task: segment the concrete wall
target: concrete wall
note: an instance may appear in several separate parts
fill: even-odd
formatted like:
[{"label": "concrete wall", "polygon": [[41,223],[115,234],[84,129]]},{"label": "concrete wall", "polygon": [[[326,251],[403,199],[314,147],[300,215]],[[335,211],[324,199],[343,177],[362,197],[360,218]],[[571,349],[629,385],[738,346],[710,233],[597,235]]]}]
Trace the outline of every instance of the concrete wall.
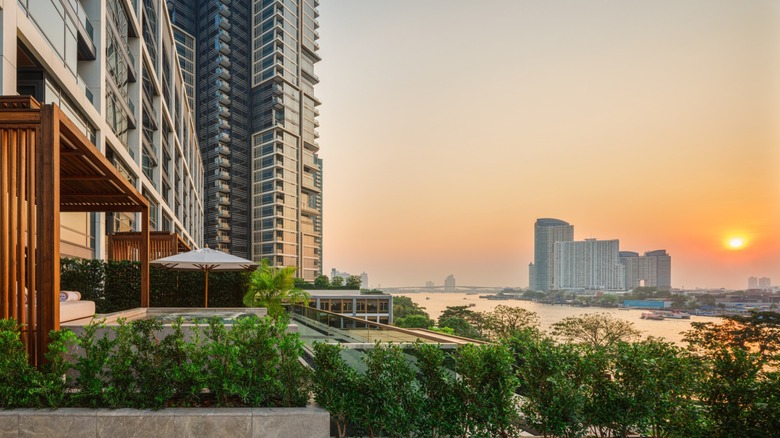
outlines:
[{"label": "concrete wall", "polygon": [[304,408],[176,408],[153,411],[130,409],[99,409],[67,408],[52,410],[21,409],[0,411],[0,437],[75,437],[100,437],[117,438],[150,436],[173,437],[253,437],[274,438],[297,437],[328,438],[330,421],[328,412],[320,408],[308,407]]}]

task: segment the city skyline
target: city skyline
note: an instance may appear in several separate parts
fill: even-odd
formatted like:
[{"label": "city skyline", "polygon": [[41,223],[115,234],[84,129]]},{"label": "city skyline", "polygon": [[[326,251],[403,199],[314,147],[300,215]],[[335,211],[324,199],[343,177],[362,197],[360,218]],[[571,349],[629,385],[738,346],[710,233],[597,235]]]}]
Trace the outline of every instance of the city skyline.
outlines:
[{"label": "city skyline", "polygon": [[578,238],[619,239],[623,248],[650,250],[662,247],[675,257],[672,287],[743,288],[748,275],[780,277],[780,179],[776,177],[780,156],[777,146],[780,8],[770,1],[608,2],[593,3],[497,1],[475,4],[466,1],[364,2],[345,0],[320,4],[320,79],[322,156],[325,160],[324,272],[336,265],[350,272],[371,272],[372,283],[389,286],[416,285],[453,273],[461,284],[528,286],[528,262],[533,260],[533,220],[553,216],[577,225]]}]

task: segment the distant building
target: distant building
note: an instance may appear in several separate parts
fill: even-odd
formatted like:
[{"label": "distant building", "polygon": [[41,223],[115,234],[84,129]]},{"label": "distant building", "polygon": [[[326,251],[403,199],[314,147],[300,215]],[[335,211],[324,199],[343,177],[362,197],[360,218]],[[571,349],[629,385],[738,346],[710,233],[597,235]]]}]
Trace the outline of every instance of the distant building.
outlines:
[{"label": "distant building", "polygon": [[363,295],[357,290],[307,290],[310,295],[309,306],[317,309],[341,314],[379,323],[387,324],[391,324],[393,320],[392,311],[392,296],[388,294],[379,294]]},{"label": "distant building", "polygon": [[427,288],[434,288],[435,286],[433,281],[426,281],[425,286]]},{"label": "distant building", "polygon": [[770,289],[771,287],[771,279],[767,277],[762,277],[758,279],[758,288],[763,289]]},{"label": "distant building", "polygon": [[659,300],[623,300],[623,306],[626,307],[636,308],[657,309],[671,308],[672,303],[671,301]]},{"label": "distant building", "polygon": [[573,226],[562,220],[550,218],[540,218],[535,222],[534,229],[534,261],[529,267],[529,278],[533,278],[533,282],[529,284],[530,289],[538,291],[546,291],[551,290],[553,286],[555,273],[554,268],[554,258],[553,254],[556,242],[569,242],[573,241]]},{"label": "distant building", "polygon": [[456,289],[456,284],[455,280],[454,275],[451,274],[445,279],[444,284],[444,290],[447,291],[455,291]]},{"label": "distant building", "polygon": [[[337,277],[341,278],[346,282],[347,279],[353,275],[351,273],[339,271],[335,268],[332,268],[330,278],[331,280]],[[361,284],[361,288],[368,288],[368,275],[365,271],[360,274]]]},{"label": "distant building", "polygon": [[748,289],[757,289],[758,287],[758,279],[759,278],[752,276],[748,278]]},{"label": "distant building", "polygon": [[654,287],[660,290],[667,290],[671,289],[671,256],[664,250],[647,251],[642,257],[637,252],[623,251],[619,252],[620,262],[624,267],[625,275],[625,286],[627,290],[632,290],[638,287]]},{"label": "distant building", "polygon": [[346,281],[346,280],[350,275],[349,273],[345,272],[338,271],[336,268],[332,268],[330,280],[331,278],[331,280],[337,277],[341,277],[342,278]]},{"label": "distant building", "polygon": [[554,278],[553,285],[554,289],[615,290],[625,290],[625,279],[624,268],[619,259],[619,243],[618,239],[610,240],[587,239],[583,241],[560,241],[554,243]]}]

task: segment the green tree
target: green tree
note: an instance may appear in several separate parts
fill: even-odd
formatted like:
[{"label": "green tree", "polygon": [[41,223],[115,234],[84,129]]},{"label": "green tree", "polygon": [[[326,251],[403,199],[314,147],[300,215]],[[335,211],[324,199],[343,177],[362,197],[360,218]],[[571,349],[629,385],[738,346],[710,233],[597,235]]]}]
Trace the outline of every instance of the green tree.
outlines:
[{"label": "green tree", "polygon": [[347,428],[356,411],[357,402],[360,397],[359,377],[356,371],[345,362],[341,355],[341,347],[337,345],[318,343],[314,343],[314,371],[313,382],[315,401],[329,412],[337,426],[338,438],[346,437]]},{"label": "green tree", "polygon": [[336,277],[332,278],[330,283],[331,287],[339,288],[343,286],[344,284],[344,278],[339,276],[334,276]]},{"label": "green tree", "polygon": [[429,316],[424,307],[422,307],[412,301],[411,298],[404,296],[393,296],[393,316],[395,320],[412,315],[424,315],[427,319]]},{"label": "green tree", "polygon": [[545,436],[581,437],[586,427],[584,416],[585,404],[587,400],[585,358],[576,345],[570,344],[558,344],[550,337],[542,337],[530,332],[518,332],[504,342],[514,354],[515,368],[519,380],[518,393],[525,398],[519,409],[531,425]]},{"label": "green tree", "polygon": [[462,436],[465,432],[464,415],[464,406],[458,397],[455,376],[444,367],[445,355],[438,345],[418,343],[414,352],[417,362],[419,384],[423,395],[423,408],[421,413],[419,435],[433,438]]},{"label": "green tree", "polygon": [[492,339],[505,339],[511,337],[513,333],[530,329],[537,330],[540,322],[538,315],[536,313],[523,308],[504,305],[499,305],[491,312],[487,313],[486,322],[486,327],[489,332]]},{"label": "green tree", "polygon": [[440,328],[449,328],[453,330],[453,334],[455,335],[478,340],[483,338],[482,337],[478,330],[465,319],[464,317],[452,316],[444,319],[440,318],[438,326]]},{"label": "green tree", "polygon": [[699,396],[705,406],[713,427],[712,436],[733,436],[756,437],[780,433],[780,426],[777,421],[779,411],[778,402],[780,390],[778,366],[780,358],[780,316],[772,312],[757,312],[746,316],[727,317],[720,323],[691,323],[692,329],[684,334],[684,338],[693,352],[698,355],[703,364],[704,378],[700,379]]},{"label": "green tree", "polygon": [[358,386],[362,397],[356,400],[358,404],[356,419],[358,423],[367,428],[370,437],[381,435],[383,431],[392,437],[410,436],[418,429],[418,422],[421,417],[422,394],[415,378],[415,372],[399,346],[391,344],[382,346],[378,341],[372,349],[367,350],[363,358],[366,370]]},{"label": "green tree", "polygon": [[494,343],[485,345],[467,344],[459,346],[456,352],[456,365],[455,370],[459,377],[458,389],[465,411],[463,416],[467,426],[467,435],[473,437],[506,437],[515,436],[514,423],[517,417],[517,408],[514,397],[517,381],[513,371],[513,357],[510,350],[504,345]]},{"label": "green tree", "polygon": [[476,316],[477,312],[469,309],[469,307],[464,305],[465,306],[450,306],[446,307],[439,317],[439,322],[446,319],[454,317],[464,319],[468,321]]},{"label": "green tree", "polygon": [[401,318],[395,319],[394,323],[397,327],[408,328],[419,328],[426,329],[434,325],[434,321],[425,315],[418,314],[414,314]]},{"label": "green tree", "polygon": [[641,332],[635,328],[633,323],[614,317],[607,313],[588,313],[575,317],[568,317],[554,324],[552,332],[554,336],[561,338],[569,342],[580,343],[593,347],[610,347],[621,341],[629,341],[638,337]]},{"label": "green tree", "polygon": [[309,293],[294,286],[294,279],[295,267],[274,268],[270,266],[268,261],[264,259],[260,266],[251,274],[247,292],[242,300],[246,307],[266,307],[270,316],[277,319],[284,315],[283,303],[304,304],[308,303]]},{"label": "green tree", "polygon": [[352,275],[350,275],[346,280],[346,285],[347,289],[360,289],[361,285],[361,280],[360,276]]},{"label": "green tree", "polygon": [[318,289],[328,289],[330,286],[330,282],[329,278],[325,275],[320,275],[315,279],[314,284],[314,286]]},{"label": "green tree", "polygon": [[588,362],[585,373],[588,378],[589,392],[585,406],[585,417],[599,436],[616,436],[625,437],[632,433],[638,432],[655,437],[670,436],[700,436],[704,431],[700,429],[701,419],[695,404],[695,386],[698,374],[698,363],[683,350],[670,343],[653,338],[634,343],[618,342],[611,350],[603,347],[588,350],[584,359]]}]

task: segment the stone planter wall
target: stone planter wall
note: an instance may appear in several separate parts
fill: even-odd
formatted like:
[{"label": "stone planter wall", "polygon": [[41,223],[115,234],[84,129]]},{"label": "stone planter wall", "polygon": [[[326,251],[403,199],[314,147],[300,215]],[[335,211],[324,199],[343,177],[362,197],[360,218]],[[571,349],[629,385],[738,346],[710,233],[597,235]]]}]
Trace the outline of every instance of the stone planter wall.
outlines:
[{"label": "stone planter wall", "polygon": [[192,437],[303,438],[329,438],[330,421],[328,412],[322,408],[308,407],[304,408],[175,408],[153,411],[130,409],[99,409],[67,408],[52,410],[21,409],[0,411],[0,438],[17,437],[76,438],[97,437],[114,438],[137,437]]}]

